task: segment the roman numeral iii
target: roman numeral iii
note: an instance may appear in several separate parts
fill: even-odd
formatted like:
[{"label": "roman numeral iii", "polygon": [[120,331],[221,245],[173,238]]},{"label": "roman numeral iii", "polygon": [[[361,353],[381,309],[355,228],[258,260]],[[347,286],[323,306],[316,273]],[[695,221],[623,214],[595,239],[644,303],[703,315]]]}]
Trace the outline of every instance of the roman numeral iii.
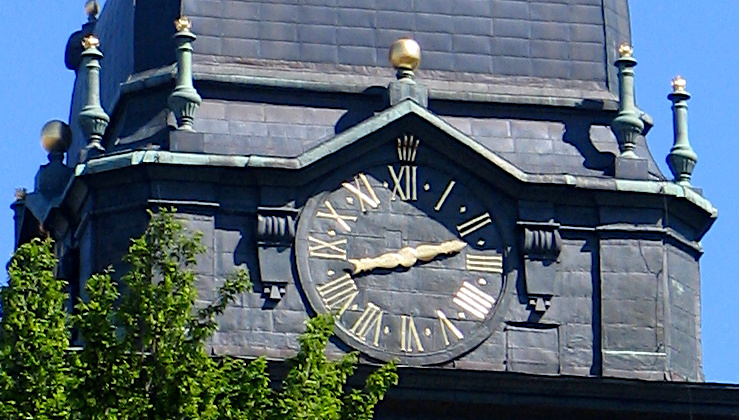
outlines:
[{"label": "roman numeral iii", "polygon": [[466,267],[468,270],[488,272],[499,274],[503,273],[503,260],[502,256],[498,254],[494,255],[475,255],[467,254],[466,259]]}]

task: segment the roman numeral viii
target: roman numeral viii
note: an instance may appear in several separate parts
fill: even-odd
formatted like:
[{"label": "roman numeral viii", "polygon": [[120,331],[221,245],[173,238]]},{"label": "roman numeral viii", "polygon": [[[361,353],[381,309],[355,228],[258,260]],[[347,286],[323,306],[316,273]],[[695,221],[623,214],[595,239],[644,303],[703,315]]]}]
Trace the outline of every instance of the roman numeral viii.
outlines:
[{"label": "roman numeral viii", "polygon": [[349,307],[358,295],[358,290],[356,285],[348,273],[342,276],[317,287],[317,290],[327,308],[335,312],[337,316],[341,316]]}]

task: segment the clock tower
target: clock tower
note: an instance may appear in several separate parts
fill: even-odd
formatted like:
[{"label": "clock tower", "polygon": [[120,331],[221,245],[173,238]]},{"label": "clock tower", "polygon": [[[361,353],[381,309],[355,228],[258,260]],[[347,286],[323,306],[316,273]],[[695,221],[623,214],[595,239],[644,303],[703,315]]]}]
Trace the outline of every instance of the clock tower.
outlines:
[{"label": "clock tower", "polygon": [[121,260],[131,237],[141,234],[147,222],[146,210],[173,206],[190,229],[202,232],[206,252],[197,263],[199,298],[207,303],[234,267],[247,267],[256,286],[225,312],[209,349],[214,354],[269,358],[278,365],[296,353],[306,319],[317,313],[334,313],[336,334],[327,351],[336,356],[357,350],[361,372],[387,360],[399,360],[400,383],[377,410],[377,418],[461,419],[495,415],[503,417],[646,418],[677,413],[717,417],[737,409],[736,390],[701,384],[700,299],[700,241],[717,217],[717,210],[689,180],[697,160],[687,136],[687,85],[677,78],[669,95],[675,114],[675,144],[668,158],[672,174],[662,174],[646,143],[653,120],[634,100],[636,53],[631,49],[627,0],[530,1],[232,0],[108,0],[99,17],[91,6],[89,22],[70,37],[65,59],[76,75],[69,126],[58,121],[48,127],[50,162],[39,170],[35,191],[15,201],[17,244],[39,234],[39,225],[56,237],[62,272],[78,295],[89,275]]}]

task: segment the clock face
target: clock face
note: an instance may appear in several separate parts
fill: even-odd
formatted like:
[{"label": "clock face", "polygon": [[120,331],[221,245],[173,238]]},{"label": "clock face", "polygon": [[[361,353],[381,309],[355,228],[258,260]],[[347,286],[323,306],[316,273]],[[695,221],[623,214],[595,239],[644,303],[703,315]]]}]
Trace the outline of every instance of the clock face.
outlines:
[{"label": "clock face", "polygon": [[464,181],[425,161],[418,140],[406,136],[398,140],[397,157],[355,173],[345,179],[338,179],[323,192],[308,201],[299,219],[296,243],[296,260],[301,283],[311,305],[318,312],[332,312],[336,318],[335,333],[346,343],[373,357],[385,360],[397,359],[404,364],[429,364],[447,361],[477,346],[491,334],[494,316],[504,290],[506,249],[493,213]]}]

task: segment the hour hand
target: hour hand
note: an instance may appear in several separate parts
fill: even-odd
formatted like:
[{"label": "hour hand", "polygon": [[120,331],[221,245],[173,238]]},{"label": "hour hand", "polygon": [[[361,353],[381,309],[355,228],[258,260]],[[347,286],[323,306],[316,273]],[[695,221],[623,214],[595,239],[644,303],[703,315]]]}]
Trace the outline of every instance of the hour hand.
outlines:
[{"label": "hour hand", "polygon": [[428,262],[440,255],[456,253],[463,249],[467,244],[459,240],[452,240],[436,244],[424,244],[413,247],[405,247],[397,251],[385,253],[375,257],[347,260],[354,266],[353,273],[354,275],[364,272],[368,272],[378,268],[392,269],[401,266],[408,268],[414,265],[419,261]]}]

